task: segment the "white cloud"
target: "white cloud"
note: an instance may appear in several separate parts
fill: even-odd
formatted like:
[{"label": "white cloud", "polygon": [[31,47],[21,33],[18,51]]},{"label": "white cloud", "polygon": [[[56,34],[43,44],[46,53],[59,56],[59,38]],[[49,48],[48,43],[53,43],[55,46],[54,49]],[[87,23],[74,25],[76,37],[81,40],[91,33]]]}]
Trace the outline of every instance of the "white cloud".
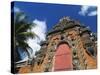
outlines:
[{"label": "white cloud", "polygon": [[14,12],[20,12],[20,9],[18,7],[14,7]]},{"label": "white cloud", "polygon": [[32,57],[33,57],[36,51],[40,50],[41,47],[40,44],[41,41],[45,41],[46,36],[46,32],[47,26],[46,25],[46,21],[41,21],[36,19],[32,22],[36,24],[36,25],[33,29],[32,27],[32,31],[36,34],[38,34],[36,35],[40,38],[35,37],[34,39],[30,39],[27,41],[29,45],[33,50]]},{"label": "white cloud", "polygon": [[88,16],[93,16],[97,15],[97,11],[93,11],[89,13]]},{"label": "white cloud", "polygon": [[97,15],[97,11],[96,7],[92,6],[81,6],[81,9],[78,13],[83,16],[93,16]]},{"label": "white cloud", "polygon": [[21,15],[18,20],[21,21],[25,18],[25,15]]},{"label": "white cloud", "polygon": [[[22,12],[18,7],[14,7],[14,13],[21,12]],[[24,19],[25,17],[24,13],[23,16],[22,14],[18,20],[20,21]]]},{"label": "white cloud", "polygon": [[45,36],[47,35],[45,35],[47,27],[46,26],[46,22],[44,21],[40,21],[36,19],[32,22],[36,24],[36,27],[32,30],[40,37],[40,41],[45,41]]},{"label": "white cloud", "polygon": [[82,10],[78,13],[81,15],[85,16],[85,14],[89,11],[87,11],[89,7],[87,6],[82,6],[81,9]]}]

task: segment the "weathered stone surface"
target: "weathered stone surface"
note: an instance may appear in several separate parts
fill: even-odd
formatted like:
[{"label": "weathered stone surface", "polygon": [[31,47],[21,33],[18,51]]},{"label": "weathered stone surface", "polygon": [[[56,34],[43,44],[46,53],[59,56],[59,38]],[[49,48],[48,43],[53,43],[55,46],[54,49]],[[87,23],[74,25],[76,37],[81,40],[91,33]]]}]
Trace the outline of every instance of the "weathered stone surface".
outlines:
[{"label": "weathered stone surface", "polygon": [[[77,21],[72,20],[68,17],[65,17],[61,19],[60,20],[51,30],[51,31],[48,32],[46,41],[42,43],[41,44],[42,48],[41,49],[37,55],[36,59],[40,58],[41,59],[40,62],[41,62],[39,65],[37,61],[36,60],[32,71],[33,72],[42,72],[55,71],[55,68],[59,67],[60,65],[61,69],[61,70],[59,68],[59,71],[63,70],[70,70],[66,68],[63,66],[68,66],[68,64],[71,64],[70,69],[71,71],[72,69],[75,70],[92,69],[98,68],[97,67],[97,38],[96,34],[92,35],[90,34],[92,33],[90,29],[87,27],[83,25],[82,25]],[[67,53],[68,50],[70,50],[70,54],[67,58],[67,55],[63,57],[59,58],[58,59],[57,56],[56,55],[63,52],[64,53],[62,54]],[[61,46],[64,48],[59,48],[59,47],[64,44],[66,44],[71,49],[69,49],[64,46],[65,47]],[[91,49],[93,53],[92,55],[91,53],[88,49],[89,47],[93,49]],[[71,60],[72,61],[68,63],[64,62],[66,61],[64,60],[69,61]],[[57,53],[57,50],[61,51]],[[92,38],[92,39],[90,38],[91,36]],[[21,68],[20,71],[21,73]],[[56,61],[56,57],[57,59]],[[60,64],[57,64],[58,63]]]}]

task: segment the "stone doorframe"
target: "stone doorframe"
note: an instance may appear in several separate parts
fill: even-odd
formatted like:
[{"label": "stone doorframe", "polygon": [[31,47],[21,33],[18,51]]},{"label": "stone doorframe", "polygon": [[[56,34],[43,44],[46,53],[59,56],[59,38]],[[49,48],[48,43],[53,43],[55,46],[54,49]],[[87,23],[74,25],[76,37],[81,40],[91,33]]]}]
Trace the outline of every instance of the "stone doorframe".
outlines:
[{"label": "stone doorframe", "polygon": [[[58,45],[64,44],[68,45],[70,49],[71,47],[71,46],[68,42],[67,40],[62,40],[55,46],[55,50],[58,50],[56,49],[60,46]],[[52,67],[53,66],[51,71],[54,71],[55,59],[55,54],[53,57]],[[56,54],[56,51],[55,52]]]}]

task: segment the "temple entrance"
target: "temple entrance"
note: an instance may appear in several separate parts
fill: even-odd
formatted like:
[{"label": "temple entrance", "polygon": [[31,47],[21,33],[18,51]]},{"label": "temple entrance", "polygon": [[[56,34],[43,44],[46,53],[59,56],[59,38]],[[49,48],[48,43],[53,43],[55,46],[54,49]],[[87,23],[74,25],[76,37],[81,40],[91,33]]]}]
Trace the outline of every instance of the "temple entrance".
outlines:
[{"label": "temple entrance", "polygon": [[54,64],[54,71],[59,71],[72,70],[73,69],[72,62],[72,55],[71,50],[68,45],[69,44],[64,43],[62,44],[60,44],[57,48],[55,55]]}]

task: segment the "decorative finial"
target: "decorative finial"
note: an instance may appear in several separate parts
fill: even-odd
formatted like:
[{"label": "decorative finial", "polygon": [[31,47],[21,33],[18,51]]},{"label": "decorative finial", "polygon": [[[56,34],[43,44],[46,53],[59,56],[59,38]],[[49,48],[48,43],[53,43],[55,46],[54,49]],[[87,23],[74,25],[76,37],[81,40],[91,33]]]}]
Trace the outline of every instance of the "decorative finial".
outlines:
[{"label": "decorative finial", "polygon": [[69,21],[70,21],[70,17],[68,15],[67,17],[65,16],[59,20],[61,21],[59,22],[66,21],[64,20]]}]

